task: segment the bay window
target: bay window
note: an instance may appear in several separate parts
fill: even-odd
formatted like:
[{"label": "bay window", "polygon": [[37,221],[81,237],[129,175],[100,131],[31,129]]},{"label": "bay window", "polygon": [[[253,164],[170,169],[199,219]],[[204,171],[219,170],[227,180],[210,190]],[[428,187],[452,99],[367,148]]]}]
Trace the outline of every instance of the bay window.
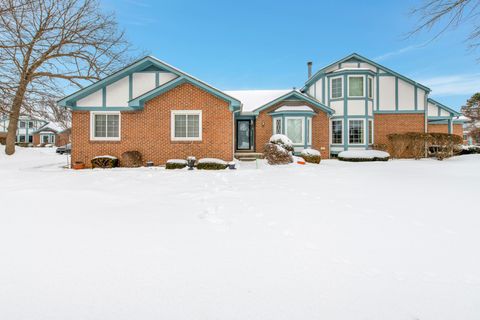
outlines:
[{"label": "bay window", "polygon": [[171,140],[178,141],[198,141],[202,140],[202,110],[175,110],[171,112]]},{"label": "bay window", "polygon": [[286,134],[294,144],[304,144],[305,142],[305,132],[304,127],[305,123],[305,118],[303,117],[287,117],[289,118],[285,118],[286,124]]}]

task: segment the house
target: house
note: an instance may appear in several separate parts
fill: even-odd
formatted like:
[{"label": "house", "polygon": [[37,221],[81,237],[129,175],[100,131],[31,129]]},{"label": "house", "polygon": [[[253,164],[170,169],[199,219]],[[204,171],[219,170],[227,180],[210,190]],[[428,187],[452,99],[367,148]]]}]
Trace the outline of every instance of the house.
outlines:
[{"label": "house", "polygon": [[334,156],[344,150],[367,149],[373,146],[388,143],[387,135],[391,133],[414,132],[444,132],[462,135],[462,121],[455,118],[459,116],[458,112],[431,98],[429,88],[388,68],[357,54],[352,54],[327,66],[312,74],[312,64],[308,63],[308,77],[302,89],[280,90],[256,90],[222,91],[158,59],[148,56],[133,63],[105,78],[60,100],[58,105],[72,109],[72,161],[82,161],[88,165],[92,158],[99,155],[108,154],[120,157],[124,151],[141,151],[145,161],[152,161],[156,164],[164,164],[169,158],[184,158],[191,155],[198,157],[214,157],[228,160],[243,154],[261,154],[264,146],[272,134],[280,133],[288,136],[294,142],[295,152],[311,147],[322,151],[324,157]]},{"label": "house", "polygon": [[61,146],[66,144],[70,142],[70,129],[66,129],[60,124],[53,122],[49,122],[44,125],[33,132],[33,145],[44,145],[49,144],[57,146]]},{"label": "house", "polygon": [[[28,115],[20,115],[18,122],[16,137],[16,143],[33,143],[33,132],[48,123],[48,121],[41,119],[36,118]],[[6,115],[2,115],[0,118],[0,136],[6,136],[8,129],[9,121],[9,117]]]}]

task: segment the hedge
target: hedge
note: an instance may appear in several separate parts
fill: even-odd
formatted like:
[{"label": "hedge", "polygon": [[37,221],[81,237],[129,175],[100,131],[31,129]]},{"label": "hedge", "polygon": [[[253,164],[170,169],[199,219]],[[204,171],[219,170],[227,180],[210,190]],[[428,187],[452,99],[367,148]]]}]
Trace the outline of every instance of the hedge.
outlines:
[{"label": "hedge", "polygon": [[455,154],[455,147],[462,144],[463,140],[460,136],[452,134],[440,133],[427,133],[407,132],[409,133],[396,134],[396,133],[387,135],[389,142],[389,152],[393,158],[413,158],[418,159],[428,156],[435,157],[440,160],[451,156]]}]

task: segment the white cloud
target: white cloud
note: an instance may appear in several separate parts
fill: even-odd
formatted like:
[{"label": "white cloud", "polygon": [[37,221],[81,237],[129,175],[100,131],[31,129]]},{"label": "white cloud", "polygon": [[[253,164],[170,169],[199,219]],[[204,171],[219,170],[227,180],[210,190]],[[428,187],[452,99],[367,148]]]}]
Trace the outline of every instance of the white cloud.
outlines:
[{"label": "white cloud", "polygon": [[426,46],[429,42],[428,41],[420,44],[412,45],[393,51],[384,54],[376,57],[375,59],[374,57],[374,61],[381,61],[386,60],[391,57],[396,56],[415,50],[419,49]]},{"label": "white cloud", "polygon": [[420,79],[418,82],[427,86],[432,89],[432,94],[436,96],[466,95],[471,95],[477,92],[480,92],[480,73],[473,73],[471,74],[462,74],[439,76],[428,78]]}]

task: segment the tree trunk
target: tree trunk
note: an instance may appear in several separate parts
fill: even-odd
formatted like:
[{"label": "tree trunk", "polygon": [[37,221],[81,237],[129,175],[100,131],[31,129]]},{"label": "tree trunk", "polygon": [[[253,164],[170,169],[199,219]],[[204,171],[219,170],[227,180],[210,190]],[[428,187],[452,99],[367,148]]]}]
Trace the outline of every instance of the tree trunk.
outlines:
[{"label": "tree trunk", "polygon": [[9,116],[9,123],[7,131],[5,152],[7,155],[11,155],[15,153],[15,148],[16,136],[18,125],[18,121],[20,114],[21,107],[22,105],[26,90],[26,81],[21,81],[20,85],[18,88],[14,98]]}]

